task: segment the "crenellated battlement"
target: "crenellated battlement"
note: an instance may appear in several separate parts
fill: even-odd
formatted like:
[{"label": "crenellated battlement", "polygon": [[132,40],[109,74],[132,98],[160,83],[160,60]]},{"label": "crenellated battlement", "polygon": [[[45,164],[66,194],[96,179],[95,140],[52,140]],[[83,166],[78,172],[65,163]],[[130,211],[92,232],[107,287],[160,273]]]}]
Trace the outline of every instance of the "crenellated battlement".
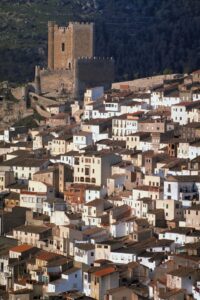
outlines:
[{"label": "crenellated battlement", "polygon": [[79,25],[77,26],[82,25],[80,26],[84,25],[87,26],[91,26],[92,25],[93,27],[94,23],[95,22],[85,22],[83,21],[79,22],[75,21],[77,22],[69,22],[69,25]]},{"label": "crenellated battlement", "polygon": [[81,61],[85,62],[84,61],[88,62],[89,61],[114,61],[113,57],[97,57],[93,56],[95,57],[78,57],[77,60]]}]

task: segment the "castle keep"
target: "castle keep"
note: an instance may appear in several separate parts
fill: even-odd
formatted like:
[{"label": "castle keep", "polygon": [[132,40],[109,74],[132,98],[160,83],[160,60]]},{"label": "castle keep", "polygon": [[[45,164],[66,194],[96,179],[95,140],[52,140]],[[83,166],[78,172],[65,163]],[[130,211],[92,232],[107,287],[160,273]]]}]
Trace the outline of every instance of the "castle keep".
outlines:
[{"label": "castle keep", "polygon": [[114,60],[111,58],[98,58],[94,56],[94,23],[88,23],[70,22],[67,27],[60,27],[54,22],[50,21],[48,24],[48,69],[38,70],[35,78],[36,84],[36,93],[49,93],[65,91],[73,97],[78,98],[82,97],[87,88],[98,86],[104,86],[105,89],[109,89],[114,79]]},{"label": "castle keep", "polygon": [[60,27],[54,22],[49,22],[48,25],[48,67],[50,70],[61,69],[65,68],[70,69],[74,67],[74,60],[80,57],[86,57],[90,58],[94,56],[94,23],[81,23],[73,22],[75,23],[70,22],[68,27]]}]

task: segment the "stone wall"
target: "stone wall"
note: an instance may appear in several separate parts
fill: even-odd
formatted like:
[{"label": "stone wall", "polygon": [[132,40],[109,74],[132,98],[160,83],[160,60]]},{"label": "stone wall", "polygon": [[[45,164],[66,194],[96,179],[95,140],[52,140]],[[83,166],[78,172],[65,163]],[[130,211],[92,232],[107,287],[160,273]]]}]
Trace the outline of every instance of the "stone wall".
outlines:
[{"label": "stone wall", "polygon": [[35,105],[39,105],[45,107],[49,105],[56,104],[57,104],[57,101],[50,99],[47,98],[36,94],[31,92],[30,94],[29,92],[29,96],[31,101],[31,107],[35,108]]},{"label": "stone wall", "polygon": [[88,88],[100,86],[103,86],[105,90],[111,89],[111,85],[114,80],[114,60],[111,58],[97,58],[93,57],[95,58],[80,58],[75,61],[74,79],[75,81],[74,94],[76,98],[82,97],[84,92]]},{"label": "stone wall", "polygon": [[66,70],[62,69],[60,70],[56,70],[52,71],[48,70],[42,70],[40,71],[41,91],[43,94],[49,92],[53,92],[58,91],[63,87],[67,89],[68,91],[72,92],[73,90],[73,83],[74,81],[73,76],[73,72],[70,70]]},{"label": "stone wall", "polygon": [[172,79],[177,75],[175,74],[172,74],[168,75],[161,75],[149,77],[138,79],[130,81],[118,82],[112,84],[112,89],[120,89],[120,86],[129,86],[130,90],[135,91],[144,90],[152,88],[159,85],[163,84],[164,80],[168,79]]}]

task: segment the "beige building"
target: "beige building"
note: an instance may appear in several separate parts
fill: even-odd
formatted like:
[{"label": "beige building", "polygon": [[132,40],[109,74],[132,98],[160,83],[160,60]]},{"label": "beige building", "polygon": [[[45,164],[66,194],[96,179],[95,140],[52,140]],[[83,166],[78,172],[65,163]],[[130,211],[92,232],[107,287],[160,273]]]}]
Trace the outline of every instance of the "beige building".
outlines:
[{"label": "beige building", "polygon": [[150,134],[145,132],[139,132],[138,130],[138,132],[130,134],[126,136],[126,148],[129,149],[135,149],[140,150],[141,148],[141,141],[150,137]]},{"label": "beige building", "polygon": [[125,286],[120,286],[120,287],[112,289],[107,291],[106,295],[104,296],[104,300],[123,300],[127,299],[132,300],[138,300],[139,298],[139,296],[135,294],[133,290],[132,289]]},{"label": "beige building", "polygon": [[42,240],[47,239],[51,234],[51,228],[44,226],[25,225],[21,225],[23,226],[18,227],[13,230],[13,237],[18,240],[22,243],[27,243],[34,246],[37,246],[37,243]]},{"label": "beige building", "polygon": [[80,154],[75,156],[74,175],[74,183],[81,183],[92,184],[97,186],[106,185],[107,180],[111,175],[111,166],[121,161],[121,157],[111,152],[105,151],[101,151],[99,152],[94,152],[86,154]]},{"label": "beige building", "polygon": [[114,140],[126,140],[126,136],[136,132],[138,131],[138,122],[139,118],[137,115],[131,114],[125,114],[118,117],[114,117],[112,121],[112,135]]},{"label": "beige building", "polygon": [[189,267],[178,267],[180,268],[170,271],[167,275],[167,287],[171,289],[185,289],[188,294],[191,294],[193,285],[199,276],[199,271]]},{"label": "beige building", "polygon": [[114,266],[106,266],[106,267],[96,271],[91,274],[91,297],[92,297],[98,300],[104,300],[104,294],[105,296],[107,290],[114,288],[117,288],[119,285],[119,273]]},{"label": "beige building", "polygon": [[163,133],[167,131],[168,130],[172,130],[174,128],[173,124],[167,124],[166,121],[161,121],[160,119],[156,120],[158,119],[154,120],[144,120],[139,122],[138,126],[138,130],[147,133],[147,132],[152,133]]},{"label": "beige building", "polygon": [[8,185],[15,183],[14,174],[14,172],[12,171],[0,171],[0,191],[2,191],[6,189]]},{"label": "beige building", "polygon": [[182,203],[178,201],[170,199],[171,200],[156,200],[156,209],[163,209],[164,211],[165,216],[165,220],[169,221],[174,220],[181,220],[183,217],[183,212]]},{"label": "beige building", "polygon": [[50,161],[47,159],[42,159],[32,158],[22,157],[18,157],[2,162],[0,165],[1,170],[4,171],[13,171],[15,179],[26,182],[31,179],[33,179],[33,174],[40,170],[46,169]]},{"label": "beige building", "polygon": [[195,230],[200,230],[200,205],[196,205],[186,209],[185,212],[186,227],[191,227],[197,229]]},{"label": "beige building", "polygon": [[50,141],[48,143],[48,147],[50,151],[51,155],[55,156],[66,153],[67,152],[71,150],[71,147],[72,137],[70,136],[63,137],[65,136],[62,137],[54,138]]}]

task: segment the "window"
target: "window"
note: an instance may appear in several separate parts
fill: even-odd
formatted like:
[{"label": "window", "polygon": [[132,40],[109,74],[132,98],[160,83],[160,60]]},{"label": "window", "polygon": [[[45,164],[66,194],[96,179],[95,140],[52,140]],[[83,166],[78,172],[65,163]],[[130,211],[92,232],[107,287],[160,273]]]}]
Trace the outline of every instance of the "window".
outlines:
[{"label": "window", "polygon": [[89,168],[90,167],[86,167],[85,170],[85,175],[88,176],[90,175]]},{"label": "window", "polygon": [[4,266],[3,262],[1,262],[0,269],[1,272],[5,271],[4,270]]},{"label": "window", "polygon": [[61,48],[63,53],[65,50],[65,43],[62,43]]}]

